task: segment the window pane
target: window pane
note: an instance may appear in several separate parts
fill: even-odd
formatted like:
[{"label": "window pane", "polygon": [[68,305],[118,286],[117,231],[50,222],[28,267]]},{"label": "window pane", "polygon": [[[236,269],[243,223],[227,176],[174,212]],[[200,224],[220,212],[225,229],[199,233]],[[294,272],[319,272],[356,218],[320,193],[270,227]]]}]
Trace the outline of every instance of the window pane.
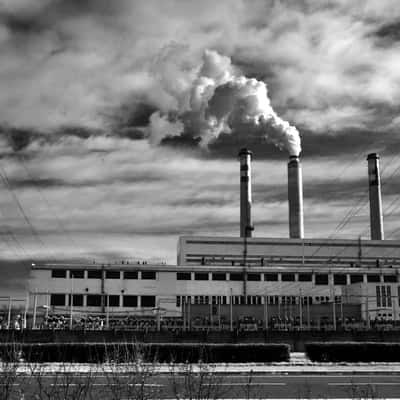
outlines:
[{"label": "window pane", "polygon": [[124,276],[123,274],[124,279],[138,279],[138,271],[124,271]]},{"label": "window pane", "polygon": [[107,270],[106,273],[106,279],[120,279],[120,271],[113,271]]},{"label": "window pane", "polygon": [[98,307],[102,306],[101,305],[101,295],[87,295],[87,306]]},{"label": "window pane", "polygon": [[367,274],[367,281],[371,283],[379,283],[380,281],[380,275],[376,274]]},{"label": "window pane", "polygon": [[189,272],[177,272],[177,280],[191,280],[191,273]]},{"label": "window pane", "polygon": [[84,270],[70,270],[70,277],[73,277],[75,279],[83,279],[84,277]]},{"label": "window pane", "polygon": [[207,272],[203,273],[205,272],[197,272],[199,273],[195,273],[195,280],[208,280],[209,275],[208,274]]},{"label": "window pane", "polygon": [[241,273],[230,273],[230,280],[233,281],[243,281],[243,274]]},{"label": "window pane", "polygon": [[120,300],[120,296],[118,295],[109,295],[108,298],[108,306],[111,307],[119,307]]},{"label": "window pane", "polygon": [[267,281],[278,281],[278,274],[276,273],[267,273],[265,274],[264,275],[264,280]]},{"label": "window pane", "polygon": [[337,285],[346,285],[347,280],[346,279],[346,275],[344,274],[335,274],[334,277],[334,284]]},{"label": "window pane", "polygon": [[308,281],[312,281],[312,274],[310,273],[300,273],[298,277],[298,280],[304,282]]},{"label": "window pane", "polygon": [[226,279],[226,274],[224,273],[212,273],[212,280],[221,281],[227,280]]},{"label": "window pane", "polygon": [[[83,306],[83,295],[79,295],[74,294],[73,297],[73,306]],[[70,307],[71,303],[71,295],[69,295],[68,298],[68,304]]]},{"label": "window pane", "polygon": [[318,285],[327,285],[328,283],[328,275],[326,274],[316,274],[315,277],[315,284]]},{"label": "window pane", "polygon": [[295,274],[291,273],[282,273],[282,281],[295,281]]},{"label": "window pane", "polygon": [[363,275],[361,274],[351,274],[350,277],[350,283],[356,283],[363,282]]},{"label": "window pane", "polygon": [[156,278],[156,272],[154,271],[142,271],[141,274],[141,278],[145,280],[155,280]]},{"label": "window pane", "polygon": [[127,296],[123,296],[123,307],[137,307],[137,296],[131,295],[125,295]]},{"label": "window pane", "polygon": [[63,294],[51,294],[50,302],[51,306],[65,306],[65,295]]},{"label": "window pane", "polygon": [[248,281],[260,281],[261,279],[261,274],[257,273],[248,273],[247,278]]},{"label": "window pane", "polygon": [[141,296],[141,306],[144,307],[155,307],[155,296]]},{"label": "window pane", "polygon": [[102,277],[102,271],[100,270],[88,270],[87,275],[88,273],[88,279],[101,279]]},{"label": "window pane", "polygon": [[395,283],[397,282],[397,278],[396,275],[384,275],[384,282],[389,283]]},{"label": "window pane", "polygon": [[58,270],[52,270],[52,275],[51,273],[52,278],[66,278],[66,270],[61,270],[62,269]]}]

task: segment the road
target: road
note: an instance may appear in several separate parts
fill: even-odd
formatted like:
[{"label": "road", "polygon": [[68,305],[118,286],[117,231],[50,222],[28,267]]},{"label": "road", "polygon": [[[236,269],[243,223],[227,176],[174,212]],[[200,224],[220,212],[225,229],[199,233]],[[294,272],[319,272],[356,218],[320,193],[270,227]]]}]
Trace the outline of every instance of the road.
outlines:
[{"label": "road", "polygon": [[96,400],[109,399],[123,400],[142,398],[180,398],[205,398],[255,399],[266,398],[270,399],[333,398],[367,399],[372,398],[400,398],[400,374],[379,374],[363,375],[334,373],[320,375],[308,374],[235,373],[226,373],[222,374],[204,370],[199,374],[195,374],[189,371],[183,374],[165,373],[152,375],[151,371],[139,374],[127,373],[122,370],[116,370],[112,372],[97,372],[93,374],[82,373],[44,374],[37,372],[17,377],[11,373],[0,375],[0,399],[6,399],[5,392],[10,389],[14,394],[10,399],[21,399],[21,392],[28,398],[34,398],[33,394],[39,394],[36,398],[61,398],[79,400],[96,398]]}]

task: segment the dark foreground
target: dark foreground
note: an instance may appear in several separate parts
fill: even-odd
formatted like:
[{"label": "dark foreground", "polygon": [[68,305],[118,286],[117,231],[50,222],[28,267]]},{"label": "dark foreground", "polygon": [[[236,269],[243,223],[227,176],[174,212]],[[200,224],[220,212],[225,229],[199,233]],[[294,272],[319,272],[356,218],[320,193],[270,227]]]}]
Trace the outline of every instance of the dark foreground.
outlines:
[{"label": "dark foreground", "polygon": [[1,374],[1,399],[72,399],[76,400],[91,399],[164,399],[216,399],[220,398],[241,399],[273,399],[348,398],[353,399],[400,398],[400,373],[373,373],[369,374],[345,373],[312,374],[306,373],[284,374],[244,372],[240,373],[219,373],[206,368],[196,372],[189,366],[179,373],[172,368],[169,373],[154,373],[150,371],[128,372],[122,367],[115,366],[115,370],[80,373],[44,373],[39,370],[15,377],[11,372]]}]

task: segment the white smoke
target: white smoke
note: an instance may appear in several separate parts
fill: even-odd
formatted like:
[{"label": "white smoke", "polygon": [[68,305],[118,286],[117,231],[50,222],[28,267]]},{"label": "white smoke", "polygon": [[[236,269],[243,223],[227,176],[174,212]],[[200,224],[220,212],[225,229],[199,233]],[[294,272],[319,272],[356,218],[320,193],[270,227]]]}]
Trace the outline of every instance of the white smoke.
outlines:
[{"label": "white smoke", "polygon": [[301,151],[301,146],[299,133],[296,128],[278,116],[272,108],[269,98],[266,84],[253,78],[248,78],[237,75],[229,57],[223,56],[214,51],[206,50],[203,55],[202,64],[188,92],[179,94],[180,98],[190,98],[179,110],[170,110],[178,120],[169,121],[168,116],[155,113],[150,120],[150,136],[151,140],[159,143],[165,136],[177,136],[188,132],[193,136],[201,138],[201,144],[205,146],[217,138],[220,133],[234,133],[242,135],[256,135],[264,138],[280,148],[286,148],[291,155],[299,155]]}]

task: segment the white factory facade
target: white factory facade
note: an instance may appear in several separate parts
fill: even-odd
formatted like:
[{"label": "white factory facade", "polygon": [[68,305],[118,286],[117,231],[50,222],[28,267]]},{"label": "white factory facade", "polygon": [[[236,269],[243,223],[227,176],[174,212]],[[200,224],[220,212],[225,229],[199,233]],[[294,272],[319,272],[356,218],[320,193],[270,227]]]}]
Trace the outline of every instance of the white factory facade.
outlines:
[{"label": "white factory facade", "polygon": [[301,166],[298,157],[291,157],[288,165],[289,199],[289,238],[254,238],[251,217],[251,152],[244,149],[239,153],[240,160],[241,204],[240,237],[219,237],[183,236],[178,239],[177,265],[151,264],[140,262],[125,262],[110,264],[45,264],[32,266],[29,290],[31,304],[46,306],[46,312],[51,314],[129,316],[182,318],[185,326],[193,328],[194,320],[207,319],[229,322],[245,317],[254,317],[267,328],[276,321],[297,320],[301,326],[321,326],[321,321],[330,321],[333,327],[342,322],[346,317],[362,321],[367,325],[376,320],[400,321],[400,241],[384,240],[380,193],[379,158],[376,154],[368,156],[371,215],[371,240],[304,239]]}]

